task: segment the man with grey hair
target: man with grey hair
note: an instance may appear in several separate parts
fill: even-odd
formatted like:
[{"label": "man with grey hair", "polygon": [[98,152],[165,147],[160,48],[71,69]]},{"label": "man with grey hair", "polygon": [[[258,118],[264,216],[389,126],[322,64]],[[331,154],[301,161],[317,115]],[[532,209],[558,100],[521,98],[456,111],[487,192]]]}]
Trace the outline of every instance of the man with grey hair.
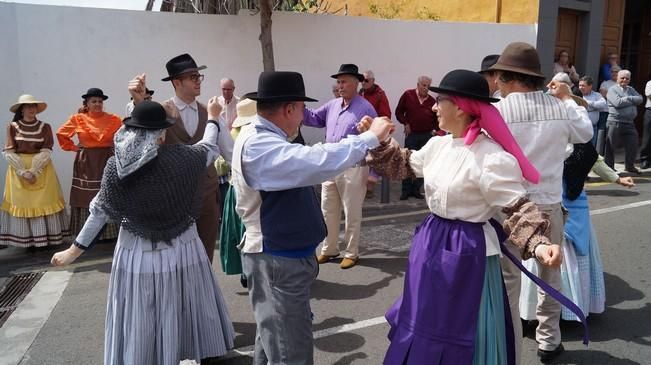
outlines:
[{"label": "man with grey hair", "polygon": [[[321,192],[321,207],[327,228],[327,235],[317,259],[319,264],[324,264],[343,253],[343,258],[340,264],[341,269],[349,269],[356,265],[359,259],[359,244],[361,232],[362,214],[362,208],[366,193],[369,170],[363,158],[358,163],[342,172],[336,176],[323,182]],[[306,108],[304,112],[303,124],[307,126],[326,129],[326,143],[337,143],[349,136],[359,134],[356,126],[364,116],[377,117],[377,113],[371,104],[358,94],[359,84],[365,77],[358,71],[357,65],[351,64],[342,64],[338,72],[330,76],[338,81],[340,97],[331,100],[317,109]],[[345,215],[345,232],[344,239],[346,248],[340,253],[338,243],[342,207]]]},{"label": "man with grey hair", "polygon": [[629,86],[631,75],[630,71],[626,70],[620,70],[617,75],[617,84],[609,88],[607,93],[608,111],[607,127],[608,129],[605,150],[605,161],[608,166],[614,169],[614,158],[615,148],[622,142],[625,147],[625,170],[630,173],[639,174],[640,172],[634,165],[638,150],[638,134],[634,124],[634,120],[637,115],[637,106],[643,102],[643,98],[633,87]]},{"label": "man with grey hair", "polygon": [[239,102],[240,98],[234,95],[235,85],[233,80],[229,78],[222,78],[220,81],[220,86],[222,95],[218,97],[218,101],[222,108],[222,113],[221,111],[220,117],[224,119],[230,130],[233,122],[237,116],[236,108],[236,104]]},{"label": "man with grey hair", "polygon": [[[435,104],[435,100],[429,93],[429,87],[431,84],[431,78],[427,76],[420,76],[415,89],[406,90],[400,98],[397,106],[395,112],[397,120],[404,125],[405,135],[405,147],[411,150],[419,150],[427,143],[434,133],[439,130],[437,117],[432,109]],[[423,178],[413,179],[409,178],[402,181],[402,189],[400,200],[407,200],[410,196],[420,199],[424,198],[420,191],[423,184]]]}]

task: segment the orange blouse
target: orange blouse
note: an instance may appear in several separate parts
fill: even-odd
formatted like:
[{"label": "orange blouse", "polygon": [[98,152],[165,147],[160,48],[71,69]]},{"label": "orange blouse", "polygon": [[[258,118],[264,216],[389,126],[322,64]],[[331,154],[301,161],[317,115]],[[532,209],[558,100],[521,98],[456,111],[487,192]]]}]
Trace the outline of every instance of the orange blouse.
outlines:
[{"label": "orange blouse", "polygon": [[[118,115],[103,112],[101,113],[83,113],[75,114],[58,129],[56,134],[59,143],[62,149],[68,151],[78,151],[80,147],[87,148],[113,147],[113,136],[122,125],[122,120]],[[76,134],[79,141],[79,148],[71,138]]]}]

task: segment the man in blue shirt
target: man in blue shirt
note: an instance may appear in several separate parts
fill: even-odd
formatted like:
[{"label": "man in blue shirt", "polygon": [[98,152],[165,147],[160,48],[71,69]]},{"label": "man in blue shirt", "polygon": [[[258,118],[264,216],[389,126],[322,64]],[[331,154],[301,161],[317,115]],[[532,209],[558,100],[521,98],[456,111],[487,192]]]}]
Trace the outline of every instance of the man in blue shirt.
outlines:
[{"label": "man in blue shirt", "polygon": [[257,120],[242,128],[235,144],[232,162],[232,181],[237,197],[236,209],[246,228],[241,248],[243,269],[247,282],[257,328],[254,359],[254,365],[279,364],[313,364],[313,340],[311,328],[310,288],[318,272],[318,266],[314,251],[326,235],[326,227],[313,186],[326,180],[353,166],[365,157],[368,150],[376,147],[389,136],[392,124],[388,119],[376,118],[367,132],[349,136],[338,142],[305,146],[287,141],[297,132],[304,115],[305,101],[317,101],[306,96],[302,76],[294,72],[264,72],[260,75],[257,93],[249,97],[257,102]]}]

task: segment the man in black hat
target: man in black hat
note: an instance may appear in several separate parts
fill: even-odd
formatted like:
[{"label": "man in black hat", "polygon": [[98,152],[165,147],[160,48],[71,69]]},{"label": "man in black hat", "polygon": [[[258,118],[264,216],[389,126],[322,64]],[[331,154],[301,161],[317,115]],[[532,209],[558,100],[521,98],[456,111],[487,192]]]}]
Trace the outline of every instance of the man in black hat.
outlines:
[{"label": "man in black hat", "polygon": [[[345,214],[345,247],[340,267],[346,269],[353,267],[359,259],[359,244],[361,232],[362,208],[366,193],[369,170],[363,159],[355,165],[326,181],[322,184],[321,197],[321,207],[326,223],[328,233],[318,258],[318,263],[323,264],[340,255],[338,244],[341,212],[342,208]],[[326,128],[326,143],[336,143],[351,134],[358,134],[356,126],[364,116],[378,117],[374,107],[363,97],[358,94],[359,84],[364,78],[355,64],[342,64],[338,72],[330,77],[336,78],[339,89],[340,97],[333,99],[317,109],[305,109],[303,125],[320,128]]]},{"label": "man in black hat", "polygon": [[[536,185],[527,184],[528,198],[549,215],[550,223],[549,237],[552,243],[559,244],[563,243],[564,219],[561,205],[562,197],[562,175],[567,144],[582,143],[588,142],[592,137],[592,125],[585,109],[577,105],[568,86],[564,84],[552,84],[551,95],[542,92],[545,76],[541,73],[539,57],[536,48],[526,43],[516,42],[508,45],[494,65],[488,69],[497,72],[497,83],[503,99],[496,104],[513,135],[527,157],[541,174],[540,182]],[[503,258],[502,263],[503,273],[511,310],[516,339],[522,338],[519,316],[528,319],[538,319],[539,323],[536,333],[536,339],[539,345],[538,356],[545,362],[557,357],[563,350],[559,322],[561,314],[561,305],[547,293],[538,289],[538,303],[535,313],[519,313],[520,281],[520,271],[511,263]],[[561,289],[561,276],[559,267],[551,267],[529,261],[525,264],[537,265],[539,277],[557,290]],[[516,360],[520,361],[521,341],[516,341]],[[510,250],[515,250],[514,246],[508,245]]]},{"label": "man in black hat", "polygon": [[326,227],[313,186],[341,173],[363,159],[369,149],[377,147],[380,141],[388,137],[393,124],[387,119],[375,120],[368,131],[359,135],[350,135],[338,142],[307,146],[288,142],[289,138],[296,134],[303,119],[306,101],[317,101],[306,96],[302,75],[295,72],[263,72],[259,77],[257,93],[248,97],[257,101],[257,119],[242,129],[235,143],[232,164],[232,184],[238,197],[236,209],[247,229],[241,246],[243,270],[247,278],[249,292],[257,327],[254,361],[255,365],[278,364],[313,364],[313,346],[310,303],[310,288],[318,273],[318,265],[313,252],[326,236]]},{"label": "man in black hat", "polygon": [[[174,125],[166,130],[165,144],[180,144],[191,145],[197,143],[202,137],[209,118],[205,104],[200,103],[195,99],[201,94],[201,86],[204,76],[198,72],[202,70],[207,66],[198,66],[192,57],[188,54],[183,54],[173,58],[167,62],[166,67],[168,74],[162,81],[170,81],[175,91],[175,96],[161,103],[167,112],[168,117],[176,121]],[[209,258],[212,263],[219,227],[219,220],[221,213],[219,206],[219,182],[214,165],[207,167],[203,183],[204,195],[201,215],[197,222],[197,228]],[[229,162],[232,155],[233,142],[225,123],[220,117],[214,116],[221,127],[218,140],[221,155]],[[145,75],[143,74],[135,77],[129,84],[129,89],[136,104],[142,100],[142,93],[133,94],[132,90],[145,90]]]},{"label": "man in black hat", "polygon": [[495,70],[491,70],[490,67],[494,65],[497,61],[500,55],[494,54],[485,56],[481,63],[481,68],[478,72],[485,78],[488,83],[490,93],[493,98],[500,99],[501,95],[498,87],[497,86],[497,73]]}]

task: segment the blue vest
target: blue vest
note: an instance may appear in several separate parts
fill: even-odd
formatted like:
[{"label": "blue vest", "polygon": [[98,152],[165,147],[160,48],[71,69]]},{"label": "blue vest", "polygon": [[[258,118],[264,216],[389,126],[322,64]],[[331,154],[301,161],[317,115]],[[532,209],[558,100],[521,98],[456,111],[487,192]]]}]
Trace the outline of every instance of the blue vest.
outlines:
[{"label": "blue vest", "polygon": [[271,254],[290,257],[305,257],[314,255],[314,250],[327,235],[326,225],[314,190],[311,186],[271,192],[259,191],[262,201],[260,209],[260,221],[263,238],[263,251]]}]

